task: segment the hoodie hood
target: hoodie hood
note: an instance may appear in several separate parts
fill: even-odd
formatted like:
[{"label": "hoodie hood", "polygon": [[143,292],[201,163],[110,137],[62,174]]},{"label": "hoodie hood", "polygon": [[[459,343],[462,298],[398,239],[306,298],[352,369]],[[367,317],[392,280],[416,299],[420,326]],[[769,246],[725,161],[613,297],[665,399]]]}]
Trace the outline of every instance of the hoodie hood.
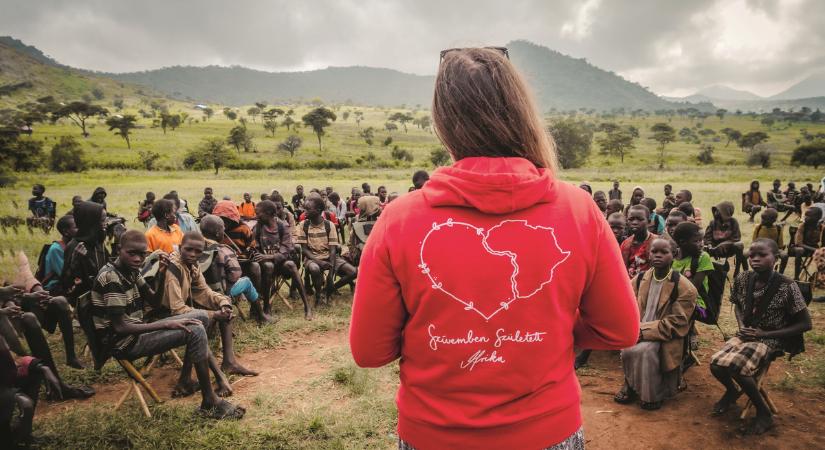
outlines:
[{"label": "hoodie hood", "polygon": [[734,206],[732,202],[728,201],[723,201],[716,206],[712,208],[712,212],[714,215],[718,211],[722,220],[726,222],[733,216],[734,212]]},{"label": "hoodie hood", "polygon": [[105,238],[101,223],[104,207],[98,203],[90,202],[82,202],[74,207],[73,214],[78,232],[74,239],[92,246],[103,242]]},{"label": "hoodie hood", "polygon": [[228,219],[236,223],[240,223],[241,219],[240,214],[237,208],[233,202],[229,200],[221,200],[214,206],[212,214],[222,218]]},{"label": "hoodie hood", "polygon": [[525,209],[540,203],[548,203],[554,199],[554,179],[550,170],[537,168],[528,159],[513,157],[470,157],[455,162],[452,166],[438,168],[421,190],[426,202],[434,207],[448,206],[472,208],[487,214],[506,214]]}]

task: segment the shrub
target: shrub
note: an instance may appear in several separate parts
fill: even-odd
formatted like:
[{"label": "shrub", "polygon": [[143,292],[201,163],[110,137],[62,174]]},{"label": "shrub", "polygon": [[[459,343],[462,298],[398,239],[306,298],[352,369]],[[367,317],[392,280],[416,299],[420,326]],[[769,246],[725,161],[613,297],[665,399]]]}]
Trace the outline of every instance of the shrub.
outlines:
[{"label": "shrub", "polygon": [[140,170],[145,168],[141,161],[130,160],[122,161],[111,161],[103,160],[105,161],[94,160],[88,163],[89,168],[109,170]]},{"label": "shrub", "polygon": [[802,145],[798,147],[792,152],[791,163],[795,165],[805,165],[817,168],[821,165],[825,165],[825,141],[816,141],[809,144]]},{"label": "shrub", "polygon": [[278,170],[278,169],[285,170],[297,170],[303,168],[303,164],[292,160],[286,160],[284,161],[277,161],[271,164],[270,168]]},{"label": "shrub", "polygon": [[713,155],[714,147],[708,144],[704,144],[700,146],[700,151],[697,156],[697,160],[702,164],[712,164],[714,160]]},{"label": "shrub", "polygon": [[333,169],[338,170],[343,169],[352,168],[352,164],[348,161],[325,160],[319,159],[317,160],[313,160],[306,163],[306,167],[310,169],[322,170],[327,169]]},{"label": "shrub", "polygon": [[147,171],[151,171],[155,169],[155,164],[161,155],[158,153],[150,150],[144,151],[142,150],[138,152],[139,158],[141,164]]},{"label": "shrub", "polygon": [[393,140],[392,136],[388,136],[383,142],[382,145],[386,147],[392,144]]},{"label": "shrub", "polygon": [[80,172],[87,170],[87,163],[85,159],[85,152],[79,143],[72,136],[62,136],[59,141],[52,147],[50,157],[50,166],[53,171],[58,172]]},{"label": "shrub", "polygon": [[430,161],[435,167],[442,166],[446,165],[450,163],[451,159],[450,155],[447,150],[442,147],[431,150],[430,156]]},{"label": "shrub", "polygon": [[772,152],[766,149],[756,149],[748,156],[746,162],[748,166],[759,166],[762,168],[769,168],[770,166]]},{"label": "shrub", "polygon": [[396,144],[391,151],[391,156],[394,160],[411,162],[415,159],[412,153],[405,149],[400,149]]},{"label": "shrub", "polygon": [[19,139],[7,146],[4,150],[8,153],[0,158],[0,161],[2,161],[15,171],[30,171],[38,169],[42,166],[45,158],[42,141],[35,140],[27,139]]},{"label": "shrub", "polygon": [[267,169],[268,165],[266,161],[245,159],[239,159],[235,159],[230,161],[225,164],[225,167],[236,170],[260,170]]}]

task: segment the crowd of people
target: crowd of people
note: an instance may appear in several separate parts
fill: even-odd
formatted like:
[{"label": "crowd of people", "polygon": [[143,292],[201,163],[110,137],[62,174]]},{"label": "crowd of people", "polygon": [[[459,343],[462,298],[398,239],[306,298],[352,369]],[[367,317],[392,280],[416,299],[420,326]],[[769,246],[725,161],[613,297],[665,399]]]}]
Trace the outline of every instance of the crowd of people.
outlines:
[{"label": "crowd of people", "polygon": [[[638,401],[642,409],[655,410],[685,387],[684,373],[697,362],[693,353],[699,346],[695,321],[716,324],[725,281],[731,268],[728,260],[732,257],[734,266],[730,300],[734,307],[738,330],[710,360],[710,372],[725,388],[725,393],[712,409],[714,416],[726,413],[741,395],[745,394],[756,408],[756,416],[744,431],[759,435],[773,426],[772,412],[759,388],[759,379],[773,360],[784,354],[793,356],[804,350],[802,335],[813,326],[807,305],[811,300],[811,288],[820,284],[819,275],[825,275],[825,250],[823,216],[825,208],[825,181],[817,191],[810,183],[797,190],[793,182],[783,192],[781,180],[774,180],[772,189],[763,198],[756,180],[742,196],[742,210],[752,222],[761,210],[760,222],[755,225],[749,249],[745,249],[733,202],[724,201],[711,208],[711,216],[704,227],[701,209],[692,205],[693,197],[689,190],[674,192],[671,185],[665,185],[661,207],[639,187],[634,188],[626,205],[617,180],[609,192],[593,192],[588,183],[579,186],[591,194],[619,243],[623,260],[637,297],[641,321],[638,344],[621,352],[625,381],[613,400],[625,404]],[[586,365],[591,352],[583,349],[576,357],[576,368]],[[794,278],[783,275],[790,256],[794,258]],[[810,276],[800,283],[803,270]],[[786,215],[778,221],[780,211]]]},{"label": "crowd of people", "polygon": [[[11,285],[0,288],[0,352],[4,367],[0,409],[1,424],[21,442],[28,440],[40,386],[45,383],[48,399],[85,398],[95,394],[90,386],[69,386],[61,378],[45,336],[60,328],[67,366],[84,368],[76,353],[73,320],[81,326],[98,369],[111,357],[130,360],[160,354],[177,347],[185,347],[184,365],[172,396],[202,395],[200,413],[216,419],[244,417],[244,408],[222,399],[233,394],[227,375],[255,376],[258,372],[239,363],[233,345],[234,308],[248,303],[249,315],[262,326],[277,320],[271,306],[283,285],[289,298],[302,300],[307,321],[343,287],[355,288],[361,251],[383,208],[399,195],[364,183],[345,198],[331,187],[306,189],[299,185],[288,199],[275,189],[255,202],[247,191],[236,204],[228,196],[218,200],[212,187],[205,188],[196,210],[174,190],[158,198],[150,191],[140,203],[136,218],[145,229],[127,229],[125,220],[108,211],[105,188],[97,188],[87,202],[75,195],[72,209],[58,218],[54,201],[44,195],[46,187],[35,184],[29,204],[31,227],[56,228],[61,237],[43,248],[34,274],[25,255],[17,253],[19,275]],[[744,392],[758,410],[749,432],[762,433],[773,425],[771,411],[758,389],[758,373],[778,355],[799,353],[802,335],[812,324],[797,280],[810,263],[825,276],[824,187],[788,185],[783,191],[779,179],[763,197],[755,180],[743,195],[741,209],[753,222],[761,211],[749,249],[745,248],[732,201],[714,206],[706,223],[690,192],[665,185],[661,207],[639,187],[633,189],[626,204],[618,180],[606,194],[583,182],[580,187],[590,193],[620,245],[621,255],[636,294],[642,323],[637,345],[620,352],[626,381],[614,398],[619,403],[639,402],[643,409],[655,410],[685,386],[684,372],[695,363],[698,342],[695,322],[716,323],[722,296],[716,274],[728,275],[731,257],[734,265],[730,301],[734,304],[739,331],[711,358],[711,371],[727,391],[713,407],[713,414],[724,414]],[[219,363],[207,343],[211,329],[222,339],[222,358]],[[415,173],[412,189],[420,189],[429,178],[425,171]],[[590,352],[584,349],[576,356],[576,367],[586,365]],[[794,279],[782,275],[791,256],[794,260]],[[22,347],[21,334],[28,344],[29,352]],[[20,420],[11,421],[16,410]]]},{"label": "crowd of people", "polygon": [[[345,197],[330,188],[307,190],[298,185],[288,201],[276,189],[253,201],[250,193],[243,193],[241,202],[216,198],[212,188],[206,187],[195,213],[175,190],[158,198],[151,191],[140,201],[136,219],[143,229],[127,229],[127,221],[108,210],[105,188],[97,188],[87,202],[75,195],[71,210],[57,218],[55,201],[45,196],[45,186],[35,184],[29,204],[29,226],[48,230],[55,226],[61,238],[42,247],[34,274],[24,253],[17,252],[18,274],[13,283],[0,289],[0,352],[5,370],[0,395],[0,424],[19,444],[29,441],[34,410],[44,380],[49,399],[86,398],[96,393],[90,386],[71,386],[62,381],[43,331],[54,333],[59,326],[65,349],[66,365],[80,369],[84,368],[75,348],[76,325],[83,331],[97,370],[111,357],[130,361],[185,346],[183,366],[172,396],[203,395],[199,413],[215,419],[242,418],[246,410],[223,399],[233,394],[227,375],[256,376],[259,372],[241,364],[234,353],[233,338],[234,311],[249,303],[249,314],[261,327],[278,320],[272,310],[272,299],[301,299],[306,320],[313,320],[315,308],[327,306],[343,287],[355,288],[361,251],[382,209],[399,196],[380,185],[374,192],[366,182]],[[208,329],[221,338],[222,357],[220,363],[210,350]],[[424,170],[415,173],[411,189],[420,188],[429,178]],[[22,346],[18,329],[28,344],[28,351]]]}]

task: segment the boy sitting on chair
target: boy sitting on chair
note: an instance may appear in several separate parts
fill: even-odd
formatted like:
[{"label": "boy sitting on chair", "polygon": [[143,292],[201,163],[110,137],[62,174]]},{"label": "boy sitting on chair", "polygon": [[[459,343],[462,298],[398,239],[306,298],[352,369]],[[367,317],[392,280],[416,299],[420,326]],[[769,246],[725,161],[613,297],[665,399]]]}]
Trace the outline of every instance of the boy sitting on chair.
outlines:
[{"label": "boy sitting on chair", "polygon": [[[307,218],[298,225],[296,244],[301,245],[306,268],[310,275],[315,293],[315,304],[327,298],[332,292],[354,280],[358,270],[337,254],[341,247],[336,228],[330,222],[325,220],[322,215],[325,207],[323,200],[318,196],[308,198],[305,206]],[[326,284],[323,279],[323,271],[329,272]],[[339,275],[340,279],[334,283],[335,275]]]},{"label": "boy sitting on chair", "polygon": [[636,294],[641,316],[639,339],[636,345],[621,352],[625,379],[623,387],[614,398],[617,403],[628,404],[640,398],[642,409],[655,410],[660,408],[664,400],[674,396],[678,389],[681,365],[684,355],[684,340],[690,330],[690,319],[693,314],[698,292],[688,278],[670,268],[677,248],[673,241],[657,237],[650,245],[649,257],[652,270],[640,272],[632,282]]},{"label": "boy sitting on chair", "polygon": [[[130,229],[121,236],[121,246],[116,261],[105,265],[96,278],[92,292],[92,311],[95,329],[104,335],[103,343],[116,358],[130,360],[159,354],[181,346],[186,346],[186,361],[194,365],[202,397],[199,412],[211,418],[219,419],[244,417],[245,409],[218,398],[210,382],[207,358],[209,351],[205,328],[209,320],[208,313],[200,310],[192,310],[182,315],[147,323],[143,321],[143,299],[141,290],[145,292],[146,283],[139,273],[147,251],[147,240],[143,233]],[[180,383],[186,383],[184,376],[189,376],[182,370]]]},{"label": "boy sitting on chair", "polygon": [[710,368],[712,373],[727,390],[711,411],[716,415],[724,414],[744,392],[756,408],[756,417],[744,431],[748,434],[762,434],[773,426],[772,413],[765,399],[760,392],[756,376],[762,368],[777,356],[785,352],[792,356],[804,350],[801,335],[812,328],[811,317],[797,283],[773,270],[780,251],[774,240],[759,239],[751,244],[749,251],[749,261],[754,271],[741,273],[733,282],[730,299],[733,304],[739,328],[737,335],[726,342],[721,350],[712,356]]}]

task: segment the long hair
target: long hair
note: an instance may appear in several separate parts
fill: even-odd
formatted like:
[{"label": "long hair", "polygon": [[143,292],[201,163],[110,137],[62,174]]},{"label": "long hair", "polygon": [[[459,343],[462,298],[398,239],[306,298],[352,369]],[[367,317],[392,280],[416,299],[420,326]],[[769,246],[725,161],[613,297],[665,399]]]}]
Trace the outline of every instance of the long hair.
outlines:
[{"label": "long hair", "polygon": [[510,61],[499,50],[482,48],[470,48],[450,51],[443,56],[436,79],[432,111],[435,133],[456,161],[468,157],[522,157],[532,162],[535,166],[555,172],[558,167],[554,142],[545,128],[526,83]]}]

